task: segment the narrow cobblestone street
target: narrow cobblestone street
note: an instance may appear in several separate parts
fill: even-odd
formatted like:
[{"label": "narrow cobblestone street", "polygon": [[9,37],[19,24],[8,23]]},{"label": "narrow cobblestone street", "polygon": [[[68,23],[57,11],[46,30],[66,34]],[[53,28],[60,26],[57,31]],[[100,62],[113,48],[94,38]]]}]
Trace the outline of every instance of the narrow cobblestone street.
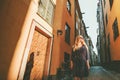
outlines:
[{"label": "narrow cobblestone street", "polygon": [[100,66],[95,66],[91,67],[89,76],[87,80],[120,80],[120,73],[117,73],[113,71],[109,71]]}]

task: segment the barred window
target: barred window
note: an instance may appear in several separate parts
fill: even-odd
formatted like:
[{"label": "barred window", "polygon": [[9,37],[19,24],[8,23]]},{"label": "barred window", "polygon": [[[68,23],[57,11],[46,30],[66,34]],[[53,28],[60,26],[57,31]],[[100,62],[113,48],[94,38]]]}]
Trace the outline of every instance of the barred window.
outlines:
[{"label": "barred window", "polygon": [[54,6],[51,0],[40,0],[39,6],[38,9],[38,14],[42,17],[50,24],[54,23],[53,22],[54,8]]}]

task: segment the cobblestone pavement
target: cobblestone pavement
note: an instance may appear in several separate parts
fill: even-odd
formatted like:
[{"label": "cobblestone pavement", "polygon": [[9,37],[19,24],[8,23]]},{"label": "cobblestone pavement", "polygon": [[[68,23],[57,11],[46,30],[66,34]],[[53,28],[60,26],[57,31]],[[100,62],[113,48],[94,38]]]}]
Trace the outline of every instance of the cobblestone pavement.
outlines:
[{"label": "cobblestone pavement", "polygon": [[120,73],[117,73],[113,71],[109,71],[100,66],[93,66],[92,68],[91,66],[90,72],[88,78],[89,79],[83,79],[86,80],[120,80]]}]

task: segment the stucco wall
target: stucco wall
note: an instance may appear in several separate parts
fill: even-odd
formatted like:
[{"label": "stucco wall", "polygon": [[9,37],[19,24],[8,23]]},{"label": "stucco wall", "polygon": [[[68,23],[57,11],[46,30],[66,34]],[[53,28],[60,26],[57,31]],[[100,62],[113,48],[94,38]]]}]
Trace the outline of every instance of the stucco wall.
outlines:
[{"label": "stucco wall", "polygon": [[[0,29],[1,27],[0,32],[0,80],[7,80],[5,79],[11,80],[15,80],[19,77],[18,76],[21,66],[22,67],[23,74],[24,72],[25,65],[27,61],[27,58],[29,51],[32,40],[33,31],[35,30],[35,26],[36,26],[42,30],[47,34],[52,37],[52,31],[53,31],[52,27],[37,14],[38,4],[38,2],[39,0],[4,0],[5,1],[0,1]],[[35,23],[33,23],[33,20],[38,21]],[[7,77],[8,75],[8,79]]]},{"label": "stucco wall", "polygon": [[[26,2],[23,1],[25,0],[17,0],[19,1],[13,0],[3,0],[5,1],[0,1],[0,27],[1,28],[0,31],[0,67],[1,65],[0,70],[0,80],[6,80],[7,76],[8,70],[10,66],[11,61],[14,54],[13,54],[15,50],[17,43],[19,40],[19,36],[20,38],[21,31],[25,18],[28,8],[29,3],[30,4],[29,0],[26,4]],[[19,67],[18,65],[17,67]]]},{"label": "stucco wall", "polygon": [[[68,12],[66,5],[67,0],[57,0],[56,3],[55,13],[54,22],[54,28],[53,26],[54,30],[54,41],[53,45],[52,58],[51,68],[50,73],[51,75],[55,75],[57,72],[57,70],[60,66],[61,68],[61,63],[63,62],[64,58],[64,52],[66,52],[70,54],[72,49],[71,45],[73,45],[74,41],[74,23],[75,25],[74,20],[75,22],[74,16],[75,18],[74,13],[75,15],[74,7],[75,9],[74,5],[75,7],[74,2],[74,0],[70,0],[71,6],[71,13]],[[70,44],[67,44],[65,41],[65,26],[66,22],[69,26],[70,28]],[[57,35],[57,30],[62,30],[63,34],[62,32],[62,35]]]},{"label": "stucco wall", "polygon": [[[106,37],[107,37],[109,33],[110,35],[110,49],[111,59],[112,61],[116,60],[120,60],[120,52],[119,54],[120,50],[120,44],[119,46],[120,42],[120,12],[119,8],[120,10],[120,5],[117,3],[120,3],[120,1],[118,0],[114,0],[113,3],[111,10],[110,9],[109,7],[108,10],[109,10],[108,13],[109,13],[108,16],[108,23],[106,29]],[[117,17],[118,25],[119,35],[116,40],[114,40],[114,36],[112,27],[114,22]],[[110,3],[108,2],[107,2],[108,4]]]}]

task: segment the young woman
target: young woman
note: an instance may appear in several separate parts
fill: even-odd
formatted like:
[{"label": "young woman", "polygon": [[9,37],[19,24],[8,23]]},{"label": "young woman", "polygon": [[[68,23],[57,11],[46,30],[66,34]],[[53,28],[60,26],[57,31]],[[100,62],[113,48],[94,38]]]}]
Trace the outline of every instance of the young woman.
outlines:
[{"label": "young woman", "polygon": [[80,35],[78,35],[75,40],[75,43],[74,43],[72,52],[71,57],[71,66],[73,74],[74,80],[82,80],[83,78],[88,76],[88,70],[90,69],[89,60],[88,54],[89,56],[88,52],[88,48],[82,36]]}]

